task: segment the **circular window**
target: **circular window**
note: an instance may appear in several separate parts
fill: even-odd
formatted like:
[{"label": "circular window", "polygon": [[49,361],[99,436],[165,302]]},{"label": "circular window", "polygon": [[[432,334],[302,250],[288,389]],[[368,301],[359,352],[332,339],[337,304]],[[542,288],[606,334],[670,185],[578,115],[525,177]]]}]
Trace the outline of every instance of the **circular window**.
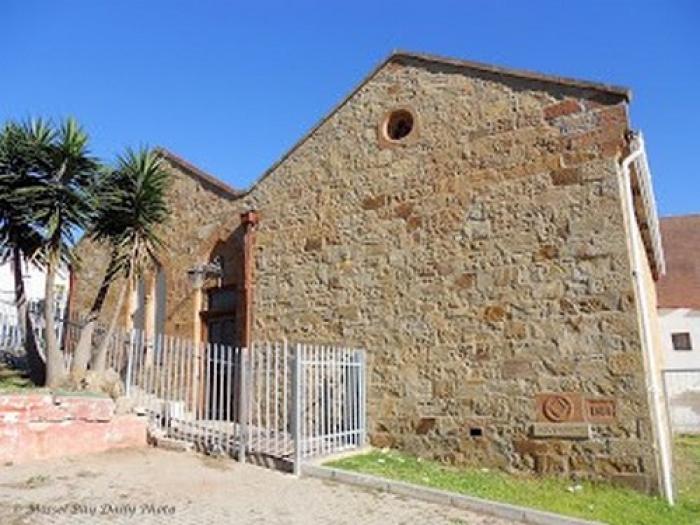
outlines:
[{"label": "circular window", "polygon": [[386,120],[385,129],[385,133],[387,138],[392,141],[400,141],[410,134],[414,127],[414,118],[411,112],[404,109],[392,111]]}]

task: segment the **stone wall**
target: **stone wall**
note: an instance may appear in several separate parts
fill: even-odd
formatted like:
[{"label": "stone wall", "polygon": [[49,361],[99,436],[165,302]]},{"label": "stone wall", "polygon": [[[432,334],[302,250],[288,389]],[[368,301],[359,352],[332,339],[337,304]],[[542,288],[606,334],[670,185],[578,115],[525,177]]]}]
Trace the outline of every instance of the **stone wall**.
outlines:
[{"label": "stone wall", "polygon": [[[256,253],[255,338],[285,337],[316,341],[339,341],[368,348],[370,372],[368,416],[372,443],[454,462],[617,479],[642,489],[656,488],[656,468],[633,291],[617,177],[618,160],[625,147],[626,103],[619,96],[404,59],[385,66],[251,190],[245,205],[260,211]],[[417,127],[409,142],[388,147],[378,137],[378,122],[394,107],[408,107],[416,115]]]},{"label": "stone wall", "polygon": [[[187,270],[197,264],[211,261],[216,255],[223,254],[225,274],[222,283],[237,290],[242,281],[241,268],[240,232],[237,228],[239,221],[238,210],[240,206],[235,197],[182,166],[166,157],[166,168],[171,174],[171,183],[168,193],[171,213],[160,234],[166,245],[160,253],[160,262],[164,271],[167,293],[166,300],[165,333],[191,338],[193,329],[193,291],[187,277]],[[82,239],[77,251],[81,262],[75,273],[76,284],[72,299],[72,309],[80,314],[88,311],[96,294],[108,262],[108,250],[87,239]],[[111,318],[119,291],[125,284],[125,280],[114,282],[110,290],[101,317],[105,322]],[[212,280],[207,283],[206,287],[214,287],[220,284]],[[151,275],[150,271],[141,277],[147,283]],[[127,305],[122,318],[126,318]]]},{"label": "stone wall", "polygon": [[[628,128],[626,103],[621,94],[487,72],[441,63],[402,58],[389,61],[244,195],[224,202],[189,176],[178,176],[165,263],[169,269],[168,330],[186,333],[192,314],[183,272],[210,252],[213,243],[240,263],[237,214],[252,208],[260,212],[255,248],[254,339],[286,338],[364,346],[369,352],[368,412],[371,442],[450,462],[617,480],[645,490],[656,488],[656,468],[639,333],[617,172]],[[377,128],[393,108],[403,108],[415,116],[414,129],[405,142],[386,141]]]},{"label": "stone wall", "polygon": [[61,396],[43,393],[33,394],[0,394],[0,463],[21,463],[59,457],[100,452],[116,448],[137,447],[146,446],[146,419],[135,415],[115,415],[115,403],[109,398],[82,396]]}]

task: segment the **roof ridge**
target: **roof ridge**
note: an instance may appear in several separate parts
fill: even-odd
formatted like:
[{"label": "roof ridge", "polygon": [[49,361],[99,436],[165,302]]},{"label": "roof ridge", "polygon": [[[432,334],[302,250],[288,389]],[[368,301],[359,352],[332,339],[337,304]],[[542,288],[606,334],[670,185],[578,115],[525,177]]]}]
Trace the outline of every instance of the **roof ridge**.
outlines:
[{"label": "roof ridge", "polygon": [[671,215],[659,217],[659,221],[664,221],[680,219],[700,219],[700,212],[695,212],[697,213],[692,213],[675,215]]},{"label": "roof ridge", "polygon": [[606,92],[624,97],[627,101],[631,101],[631,90],[627,87],[600,82],[548,74],[530,70],[497,65],[482,62],[453,58],[435,54],[415,52],[397,49],[390,55],[389,60],[401,57],[429,62],[438,63],[479,70],[490,73],[532,80]]}]

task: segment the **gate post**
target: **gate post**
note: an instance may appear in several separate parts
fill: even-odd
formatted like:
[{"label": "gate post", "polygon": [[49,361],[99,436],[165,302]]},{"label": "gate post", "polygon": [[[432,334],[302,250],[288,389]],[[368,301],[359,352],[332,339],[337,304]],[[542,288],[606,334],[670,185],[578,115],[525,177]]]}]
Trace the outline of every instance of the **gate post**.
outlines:
[{"label": "gate post", "polygon": [[239,384],[239,405],[238,409],[239,417],[239,458],[239,462],[245,463],[246,459],[246,452],[248,435],[248,401],[248,389],[246,368],[248,360],[247,359],[248,348],[244,347],[240,349]]},{"label": "gate post", "polygon": [[301,427],[302,429],[302,387],[301,383],[302,373],[302,345],[298,343],[295,346],[292,375],[293,395],[292,403],[293,411],[293,435],[294,445],[293,468],[293,473],[298,476],[301,470],[302,444]]}]

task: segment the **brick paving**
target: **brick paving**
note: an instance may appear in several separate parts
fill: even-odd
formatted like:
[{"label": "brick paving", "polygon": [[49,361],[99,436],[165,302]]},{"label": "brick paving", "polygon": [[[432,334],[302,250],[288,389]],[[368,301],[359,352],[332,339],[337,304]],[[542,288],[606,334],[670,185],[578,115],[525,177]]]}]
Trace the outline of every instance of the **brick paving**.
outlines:
[{"label": "brick paving", "polygon": [[412,524],[416,523],[449,524],[507,525],[509,521],[396,496],[308,478],[298,479],[290,475],[250,465],[241,465],[233,461],[149,448],[136,450],[123,450],[75,458],[66,458],[38,463],[0,467],[0,521],[3,525],[86,524],[161,524],[175,525],[223,523],[232,524]]}]

